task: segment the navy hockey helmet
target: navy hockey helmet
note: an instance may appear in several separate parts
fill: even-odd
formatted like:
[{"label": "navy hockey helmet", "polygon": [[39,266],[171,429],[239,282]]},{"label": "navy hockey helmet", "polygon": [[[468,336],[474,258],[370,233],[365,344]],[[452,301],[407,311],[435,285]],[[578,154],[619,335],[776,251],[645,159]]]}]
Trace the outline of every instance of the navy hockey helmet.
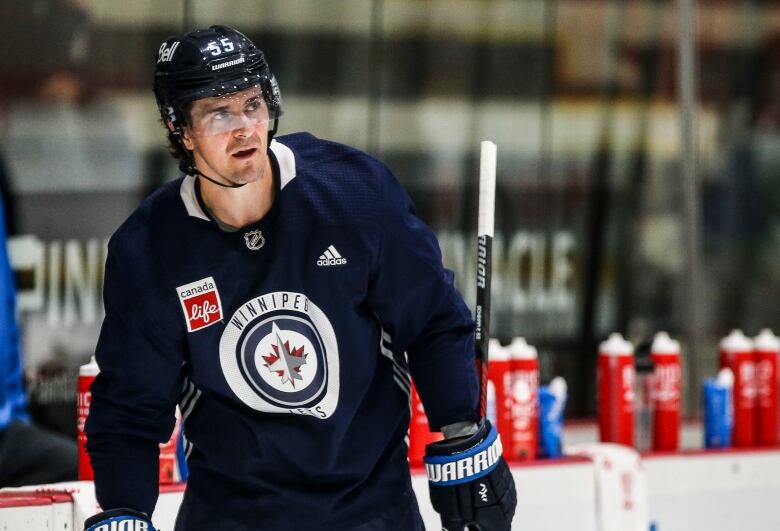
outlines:
[{"label": "navy hockey helmet", "polygon": [[269,131],[269,143],[276,131],[279,117],[282,113],[282,100],[278,85],[265,59],[263,52],[245,35],[231,27],[215,25],[208,28],[198,29],[180,36],[169,37],[159,47],[154,78],[154,91],[161,118],[176,142],[180,144],[182,131],[189,121],[186,110],[193,101],[205,98],[224,96],[256,87],[260,88],[268,110],[268,118],[274,122]]}]

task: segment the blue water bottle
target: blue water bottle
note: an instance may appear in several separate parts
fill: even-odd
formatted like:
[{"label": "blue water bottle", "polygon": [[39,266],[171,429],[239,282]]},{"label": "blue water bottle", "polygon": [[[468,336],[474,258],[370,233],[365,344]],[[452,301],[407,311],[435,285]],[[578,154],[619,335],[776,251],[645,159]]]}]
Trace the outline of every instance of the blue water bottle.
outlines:
[{"label": "blue water bottle", "polygon": [[706,379],[703,385],[704,417],[704,445],[706,449],[723,448],[731,447],[731,436],[733,428],[733,402],[732,395],[734,375],[730,368],[724,368],[718,374],[718,379]]}]

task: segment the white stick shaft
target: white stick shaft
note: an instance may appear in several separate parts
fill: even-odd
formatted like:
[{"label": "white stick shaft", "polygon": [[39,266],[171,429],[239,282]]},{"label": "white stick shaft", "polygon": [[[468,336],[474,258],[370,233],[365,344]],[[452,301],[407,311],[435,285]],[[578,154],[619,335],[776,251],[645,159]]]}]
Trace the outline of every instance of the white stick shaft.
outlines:
[{"label": "white stick shaft", "polygon": [[480,393],[479,414],[483,419],[486,414],[487,400],[490,323],[491,266],[492,258],[492,244],[494,229],[494,217],[496,174],[496,161],[497,149],[495,143],[484,140],[481,144],[478,221],[477,254],[477,283],[475,317],[475,343],[480,384]]},{"label": "white stick shaft", "polygon": [[494,229],[495,183],[496,183],[496,166],[497,148],[496,144],[490,141],[481,141],[481,147],[480,168],[478,234],[493,237]]}]

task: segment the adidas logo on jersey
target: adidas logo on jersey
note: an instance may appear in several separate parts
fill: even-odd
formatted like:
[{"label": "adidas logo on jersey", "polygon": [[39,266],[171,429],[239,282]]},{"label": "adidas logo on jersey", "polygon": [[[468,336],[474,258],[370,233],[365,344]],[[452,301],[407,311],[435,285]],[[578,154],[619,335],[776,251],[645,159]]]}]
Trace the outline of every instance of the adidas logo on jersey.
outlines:
[{"label": "adidas logo on jersey", "polygon": [[347,264],[347,259],[341,256],[340,254],[333,245],[330,245],[319,258],[317,261],[317,266],[328,266],[343,265]]}]

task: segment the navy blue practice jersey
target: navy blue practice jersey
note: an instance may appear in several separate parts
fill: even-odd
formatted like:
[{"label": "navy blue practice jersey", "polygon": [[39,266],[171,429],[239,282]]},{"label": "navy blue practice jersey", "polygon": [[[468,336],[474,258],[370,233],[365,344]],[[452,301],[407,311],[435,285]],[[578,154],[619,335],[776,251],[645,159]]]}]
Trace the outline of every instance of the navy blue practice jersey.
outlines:
[{"label": "navy blue practice jersey", "polygon": [[184,507],[195,507],[207,530],[209,513],[236,522],[235,528],[288,530],[361,528],[398,529],[400,515],[415,511],[404,442],[409,422],[410,372],[414,379],[433,428],[476,418],[478,385],[474,362],[473,320],[442,261],[435,235],[415,214],[410,199],[385,166],[358,150],[303,134],[285,135],[270,144],[276,191],[272,207],[263,220],[234,232],[224,230],[207,215],[196,179],[188,175],[162,187],[141,205],[110,239],[104,293],[106,314],[95,354],[101,371],[93,385],[91,409],[86,426],[99,503],[105,508],[130,507],[150,514],[156,502],[158,444],[170,436],[177,404],[182,411],[190,476]]}]

